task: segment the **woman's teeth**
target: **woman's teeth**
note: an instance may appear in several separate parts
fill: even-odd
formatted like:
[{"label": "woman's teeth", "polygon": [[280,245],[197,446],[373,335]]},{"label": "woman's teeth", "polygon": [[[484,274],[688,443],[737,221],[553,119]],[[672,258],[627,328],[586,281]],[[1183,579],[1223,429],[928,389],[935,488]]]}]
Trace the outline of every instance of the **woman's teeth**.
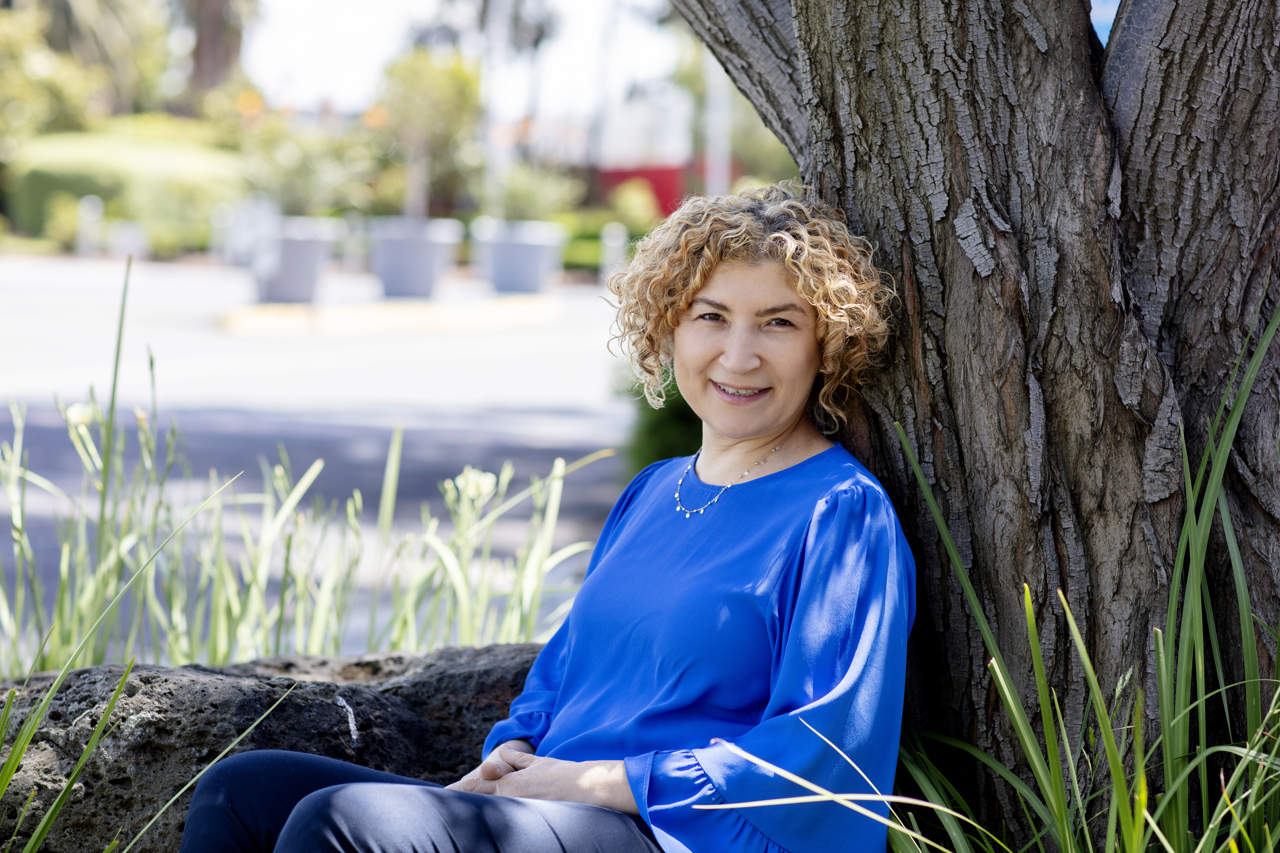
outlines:
[{"label": "woman's teeth", "polygon": [[749,397],[758,395],[762,389],[755,390],[749,389],[736,389],[724,386],[718,383],[715,383],[720,390],[729,395],[743,397]]}]

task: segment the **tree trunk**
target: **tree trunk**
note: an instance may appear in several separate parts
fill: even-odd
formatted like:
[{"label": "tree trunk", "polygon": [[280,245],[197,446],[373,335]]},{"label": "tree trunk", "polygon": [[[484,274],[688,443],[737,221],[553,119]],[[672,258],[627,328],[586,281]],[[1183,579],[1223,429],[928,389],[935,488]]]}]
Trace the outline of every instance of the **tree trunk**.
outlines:
[{"label": "tree trunk", "polygon": [[198,95],[225,83],[238,68],[241,49],[243,19],[230,0],[188,0],[188,10],[196,35],[192,58],[193,65],[190,83],[191,92]]},{"label": "tree trunk", "polygon": [[[1276,9],[1273,0],[1125,0],[1105,59],[1082,0],[673,0],[798,161],[807,182],[846,211],[851,227],[878,245],[877,261],[895,278],[900,299],[897,333],[883,370],[866,390],[844,438],[894,495],[916,554],[920,587],[907,712],[915,723],[963,737],[1012,764],[1020,760],[984,667],[988,657],[891,426],[903,423],[1025,698],[1032,693],[1021,585],[1030,586],[1050,675],[1074,733],[1084,716],[1086,694],[1055,591],[1063,589],[1107,690],[1128,671],[1154,696],[1152,628],[1162,625],[1182,513],[1181,422],[1196,453],[1258,307],[1275,244],[1280,150]],[[1238,441],[1229,499],[1272,624],[1280,578],[1280,495],[1275,454],[1280,385],[1270,359]],[[1016,826],[1022,809],[994,787],[985,804]]]}]

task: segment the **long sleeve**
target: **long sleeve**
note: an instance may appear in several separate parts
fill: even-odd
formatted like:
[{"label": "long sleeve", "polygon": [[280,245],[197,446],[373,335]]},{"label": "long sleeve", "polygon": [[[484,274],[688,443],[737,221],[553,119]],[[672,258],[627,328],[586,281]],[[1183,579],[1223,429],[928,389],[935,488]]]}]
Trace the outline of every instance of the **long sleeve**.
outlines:
[{"label": "long sleeve", "polygon": [[526,739],[536,748],[549,730],[563,672],[567,625],[563,623],[537,657],[527,677],[523,691],[511,704],[508,718],[497,723],[487,736],[483,749],[484,757],[502,743],[516,739]]},{"label": "long sleeve", "polygon": [[[567,619],[540,652],[531,669],[521,694],[511,704],[508,718],[497,723],[486,738],[483,749],[484,757],[502,743],[515,739],[527,739],[536,749],[550,728],[564,672],[569,638],[570,625]],[[636,475],[615,504],[603,527],[586,571],[589,577],[611,545],[620,520],[657,466],[652,464]]]},{"label": "long sleeve", "polygon": [[[828,495],[816,506],[791,574],[781,579],[770,676],[773,686],[759,724],[727,740],[743,750],[836,793],[873,793],[867,778],[882,795],[891,793],[897,758],[904,688],[907,636],[914,617],[914,563],[886,494],[876,487],[854,485]],[[811,793],[718,745],[689,744],[694,748],[651,752],[626,758],[626,769],[639,809],[667,853],[784,853],[823,853],[830,850],[884,852],[886,827],[834,802],[719,810],[694,808],[804,795]],[[803,724],[807,723],[842,749],[867,779]],[[887,815],[884,804],[866,803],[867,807]]]}]

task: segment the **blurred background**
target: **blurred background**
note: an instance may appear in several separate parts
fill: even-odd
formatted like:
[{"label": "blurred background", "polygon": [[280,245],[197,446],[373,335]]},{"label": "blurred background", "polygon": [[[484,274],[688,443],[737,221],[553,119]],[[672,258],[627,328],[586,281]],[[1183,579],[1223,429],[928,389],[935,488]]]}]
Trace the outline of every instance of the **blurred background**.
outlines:
[{"label": "blurred background", "polygon": [[[6,489],[0,510],[31,547],[2,566],[11,585],[27,562],[55,581],[85,499],[125,489],[171,453],[174,475],[192,494],[242,471],[236,490],[285,498],[298,475],[325,460],[306,494],[320,513],[359,492],[355,513],[405,531],[423,527],[422,507],[449,523],[448,487],[467,465],[495,473],[510,459],[513,485],[606,447],[618,452],[567,476],[551,545],[593,540],[627,478],[644,463],[697,449],[699,424],[678,399],[658,413],[637,400],[624,362],[609,349],[612,309],[603,283],[641,237],[692,192],[717,193],[797,177],[796,164],[664,0],[0,0],[0,394]],[[518,556],[539,511],[532,501],[496,525],[496,548]],[[387,507],[385,462],[398,424],[396,502]],[[1116,3],[1096,3],[1092,17],[1104,43]],[[118,359],[116,348],[127,257],[134,258]],[[556,569],[569,582],[586,567],[583,552]],[[114,474],[104,478],[101,454],[122,453]],[[108,448],[107,423],[126,432]]]}]

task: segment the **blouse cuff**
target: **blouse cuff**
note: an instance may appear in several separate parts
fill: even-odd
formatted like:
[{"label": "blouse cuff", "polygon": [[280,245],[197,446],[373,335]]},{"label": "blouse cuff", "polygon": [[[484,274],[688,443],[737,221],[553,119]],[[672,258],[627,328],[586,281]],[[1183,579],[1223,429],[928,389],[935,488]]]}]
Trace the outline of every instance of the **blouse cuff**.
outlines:
[{"label": "blouse cuff", "polygon": [[624,763],[628,779],[640,815],[650,827],[664,853],[690,853],[691,849],[726,849],[764,853],[786,853],[762,834],[735,809],[696,810],[693,805],[721,805],[726,802],[691,750],[650,753],[626,758]]},{"label": "blouse cuff", "polygon": [[497,723],[490,732],[484,743],[482,755],[487,758],[490,753],[501,744],[511,740],[522,739],[528,740],[536,750],[549,727],[550,712],[534,712],[521,713]]}]

